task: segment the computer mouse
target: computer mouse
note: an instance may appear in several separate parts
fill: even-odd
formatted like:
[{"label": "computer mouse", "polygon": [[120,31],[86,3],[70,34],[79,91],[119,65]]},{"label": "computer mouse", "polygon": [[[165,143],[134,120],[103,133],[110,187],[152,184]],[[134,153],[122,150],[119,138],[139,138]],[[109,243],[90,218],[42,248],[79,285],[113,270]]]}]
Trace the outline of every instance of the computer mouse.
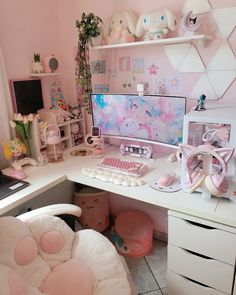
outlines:
[{"label": "computer mouse", "polygon": [[175,175],[171,174],[167,174],[162,176],[161,176],[158,181],[158,184],[162,186],[168,187],[169,186],[173,183],[176,178]]}]

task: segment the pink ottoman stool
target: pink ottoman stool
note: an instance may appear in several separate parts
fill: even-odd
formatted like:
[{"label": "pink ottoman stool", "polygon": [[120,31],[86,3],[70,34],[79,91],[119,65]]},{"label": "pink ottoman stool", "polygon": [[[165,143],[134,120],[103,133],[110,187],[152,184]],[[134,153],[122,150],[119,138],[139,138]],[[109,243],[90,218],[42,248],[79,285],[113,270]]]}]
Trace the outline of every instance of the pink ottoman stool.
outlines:
[{"label": "pink ottoman stool", "polygon": [[153,223],[149,216],[142,212],[136,211],[127,211],[119,214],[116,218],[114,224],[114,230],[112,234],[112,239],[116,247],[118,252],[123,255],[131,257],[141,257],[146,255],[151,252],[152,248],[153,240]]},{"label": "pink ottoman stool", "polygon": [[79,220],[81,224],[84,228],[88,228],[93,229],[99,232],[105,231],[109,226],[109,208],[108,193],[105,191],[90,187],[86,187],[78,192],[79,193],[74,193],[74,204],[79,206],[82,210],[82,214]]}]

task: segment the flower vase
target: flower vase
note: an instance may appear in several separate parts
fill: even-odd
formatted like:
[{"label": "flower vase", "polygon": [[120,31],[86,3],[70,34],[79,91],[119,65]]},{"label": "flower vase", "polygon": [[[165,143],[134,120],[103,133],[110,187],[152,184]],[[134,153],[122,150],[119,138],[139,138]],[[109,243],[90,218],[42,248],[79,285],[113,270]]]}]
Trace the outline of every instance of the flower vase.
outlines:
[{"label": "flower vase", "polygon": [[103,39],[101,35],[100,35],[96,37],[90,37],[89,42],[90,42],[90,46],[92,47],[97,46],[101,46],[103,43]]},{"label": "flower vase", "polygon": [[31,152],[29,140],[30,139],[22,138],[22,141],[26,147],[26,152],[25,156],[27,157],[31,157]]}]

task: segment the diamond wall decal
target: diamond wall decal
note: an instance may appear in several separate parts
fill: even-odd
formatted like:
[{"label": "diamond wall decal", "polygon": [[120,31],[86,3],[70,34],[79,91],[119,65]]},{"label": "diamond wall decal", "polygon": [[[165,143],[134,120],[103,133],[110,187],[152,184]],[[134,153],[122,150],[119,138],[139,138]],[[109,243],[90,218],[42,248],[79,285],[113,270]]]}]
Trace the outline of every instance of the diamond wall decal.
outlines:
[{"label": "diamond wall decal", "polygon": [[208,1],[206,0],[187,0],[185,3],[184,8],[183,6],[182,13],[183,15],[191,11],[193,11],[194,14],[199,14],[209,12],[211,11],[211,7]]},{"label": "diamond wall decal", "polygon": [[222,98],[225,93],[230,86],[232,84],[236,77],[236,71],[207,71],[207,75],[216,93],[218,98]]},{"label": "diamond wall decal", "polygon": [[227,42],[224,42],[219,48],[208,65],[207,68],[207,70],[227,70],[231,71],[232,70],[236,70],[236,59],[233,53],[231,48]]},{"label": "diamond wall decal", "polygon": [[228,38],[234,29],[236,25],[236,6],[234,7],[230,7],[218,9],[213,10],[212,13],[214,17],[220,31],[222,35],[225,39],[229,39]]},{"label": "diamond wall decal", "polygon": [[203,74],[199,80],[196,84],[192,91],[190,95],[190,98],[198,99],[201,94],[205,94],[207,99],[216,99],[218,98],[216,93],[211,83],[206,74]]},{"label": "diamond wall decal", "polygon": [[175,45],[170,45],[164,46],[164,49],[174,69],[177,70],[183,61],[191,47],[191,45],[187,44],[179,44]]},{"label": "diamond wall decal", "polygon": [[186,55],[184,59],[180,65],[178,70],[180,71],[178,72],[205,72],[205,66],[198,52],[195,47],[195,46],[192,45]]}]

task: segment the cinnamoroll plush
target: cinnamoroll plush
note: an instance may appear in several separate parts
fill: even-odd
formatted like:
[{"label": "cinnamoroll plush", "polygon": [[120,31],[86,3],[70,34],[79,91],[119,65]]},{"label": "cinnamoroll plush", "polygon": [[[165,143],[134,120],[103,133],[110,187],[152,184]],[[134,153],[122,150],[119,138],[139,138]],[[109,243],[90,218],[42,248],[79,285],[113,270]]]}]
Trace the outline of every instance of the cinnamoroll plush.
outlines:
[{"label": "cinnamoroll plush", "polygon": [[143,37],[144,40],[152,40],[166,38],[167,35],[169,31],[170,30],[174,31],[176,29],[177,23],[176,19],[174,15],[170,10],[166,9],[157,9],[145,13],[140,16],[137,23],[136,30],[136,36],[139,37]]},{"label": "cinnamoroll plush", "polygon": [[134,13],[126,11],[123,12],[114,14],[110,20],[109,25],[109,30],[108,35],[106,39],[106,43],[109,44],[124,43],[131,42],[135,41],[135,32],[137,20],[137,18]]}]

